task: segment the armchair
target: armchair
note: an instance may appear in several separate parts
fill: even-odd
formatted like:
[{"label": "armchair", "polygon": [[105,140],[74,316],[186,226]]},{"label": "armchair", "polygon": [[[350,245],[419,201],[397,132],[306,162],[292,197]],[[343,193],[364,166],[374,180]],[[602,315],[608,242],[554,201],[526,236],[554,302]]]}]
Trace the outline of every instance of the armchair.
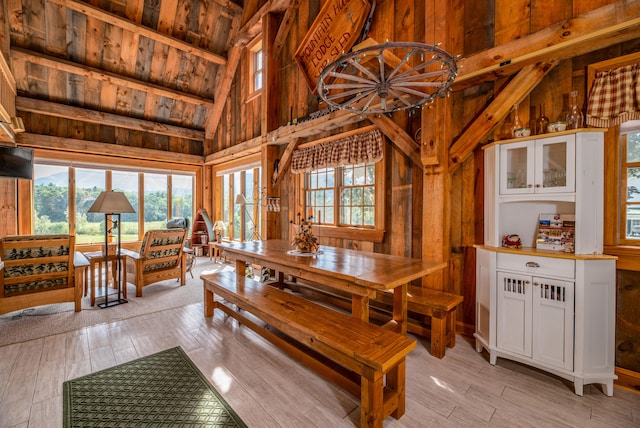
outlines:
[{"label": "armchair", "polygon": [[77,272],[74,251],[75,237],[70,235],[24,235],[20,236],[7,236],[0,239],[0,257],[5,264],[0,275],[0,314],[36,306],[66,302],[75,302],[75,312],[80,311],[83,288],[81,272]]},{"label": "armchair", "polygon": [[128,251],[123,251],[126,257],[127,278],[136,286],[136,297],[141,297],[143,287],[166,279],[179,278],[181,286],[186,284],[186,270],[187,262],[184,247],[187,234],[187,229],[165,229],[163,230],[150,230],[145,233],[139,253]]}]

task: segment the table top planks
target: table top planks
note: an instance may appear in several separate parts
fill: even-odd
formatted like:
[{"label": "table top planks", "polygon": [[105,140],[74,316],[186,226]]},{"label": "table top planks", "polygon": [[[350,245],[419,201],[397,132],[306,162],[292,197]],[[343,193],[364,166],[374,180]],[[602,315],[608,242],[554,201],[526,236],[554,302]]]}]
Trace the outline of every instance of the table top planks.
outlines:
[{"label": "table top planks", "polygon": [[299,255],[294,255],[287,253],[291,249],[290,242],[283,240],[233,242],[217,244],[222,250],[236,256],[239,259],[267,266],[284,266],[289,271],[295,270],[324,276],[328,276],[363,287],[378,290],[389,290],[446,267],[446,263],[361,251],[325,246],[320,247],[321,253],[313,256]]}]

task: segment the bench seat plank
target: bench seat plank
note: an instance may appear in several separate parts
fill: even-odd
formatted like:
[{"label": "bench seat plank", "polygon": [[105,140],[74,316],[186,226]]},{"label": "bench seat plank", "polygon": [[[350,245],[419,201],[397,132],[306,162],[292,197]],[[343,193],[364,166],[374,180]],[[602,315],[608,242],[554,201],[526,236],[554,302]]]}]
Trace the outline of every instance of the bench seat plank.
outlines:
[{"label": "bench seat plank", "polygon": [[[456,317],[457,307],[464,301],[463,296],[441,291],[416,286],[408,285],[407,300],[409,315],[407,326],[409,332],[430,338],[431,342],[431,354],[438,358],[444,358],[446,347],[455,347]],[[344,309],[350,307],[343,302],[349,301],[350,297],[343,293],[339,293],[318,283],[307,281],[285,281],[282,287],[312,295],[316,299],[330,302],[330,304]],[[371,302],[371,308],[384,313],[392,313],[394,294],[390,292],[382,292],[377,294]],[[423,319],[414,319],[418,315],[424,317],[430,317],[430,328],[424,326]],[[396,324],[392,319],[385,326],[392,330],[396,330]],[[385,319],[382,315],[377,319]]]},{"label": "bench seat plank", "polygon": [[[232,312],[219,301],[214,301],[213,296],[217,295],[253,315],[277,330],[325,357],[361,376],[360,388],[362,426],[382,426],[382,421],[389,415],[399,418],[404,412],[405,401],[404,396],[405,364],[406,355],[416,346],[415,340],[326,307],[279,289],[227,271],[202,276],[205,293],[205,316],[211,316],[215,307],[235,317]],[[246,317],[242,316],[238,320],[246,323]],[[248,326],[253,329],[257,325],[251,322]],[[387,382],[384,387],[385,373]]]}]

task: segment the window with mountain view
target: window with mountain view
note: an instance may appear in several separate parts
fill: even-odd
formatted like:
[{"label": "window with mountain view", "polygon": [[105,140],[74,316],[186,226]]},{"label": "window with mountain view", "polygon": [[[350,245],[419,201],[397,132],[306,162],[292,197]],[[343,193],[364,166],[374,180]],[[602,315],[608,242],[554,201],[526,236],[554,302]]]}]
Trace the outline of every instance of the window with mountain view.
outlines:
[{"label": "window with mountain view", "polygon": [[[101,192],[105,190],[123,191],[136,212],[121,215],[121,241],[131,241],[140,239],[141,231],[165,228],[170,212],[172,217],[187,217],[191,223],[193,212],[193,200],[194,176],[188,173],[182,174],[154,172],[139,172],[124,170],[110,170],[93,167],[74,167],[63,165],[48,164],[36,161],[34,168],[34,234],[70,233],[76,235],[76,243],[99,243],[104,241],[104,213],[88,213],[88,210]],[[70,198],[70,185],[73,181],[76,185]],[[140,210],[143,210],[143,224],[139,224]],[[74,221],[70,222],[69,213],[75,213]]]}]

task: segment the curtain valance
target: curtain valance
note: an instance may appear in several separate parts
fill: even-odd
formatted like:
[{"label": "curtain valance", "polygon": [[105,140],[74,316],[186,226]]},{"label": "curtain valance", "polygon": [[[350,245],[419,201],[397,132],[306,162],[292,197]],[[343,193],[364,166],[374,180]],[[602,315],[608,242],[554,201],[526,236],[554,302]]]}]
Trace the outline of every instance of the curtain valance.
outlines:
[{"label": "curtain valance", "polygon": [[378,129],[368,132],[354,135],[328,142],[296,150],[292,153],[291,171],[295,173],[309,172],[316,169],[335,166],[368,162],[377,162],[383,158],[383,141],[382,134]]},{"label": "curtain valance", "polygon": [[608,71],[597,73],[593,83],[586,114],[586,124],[595,127],[608,128],[629,120],[635,120],[640,119],[640,64],[633,64]]}]

